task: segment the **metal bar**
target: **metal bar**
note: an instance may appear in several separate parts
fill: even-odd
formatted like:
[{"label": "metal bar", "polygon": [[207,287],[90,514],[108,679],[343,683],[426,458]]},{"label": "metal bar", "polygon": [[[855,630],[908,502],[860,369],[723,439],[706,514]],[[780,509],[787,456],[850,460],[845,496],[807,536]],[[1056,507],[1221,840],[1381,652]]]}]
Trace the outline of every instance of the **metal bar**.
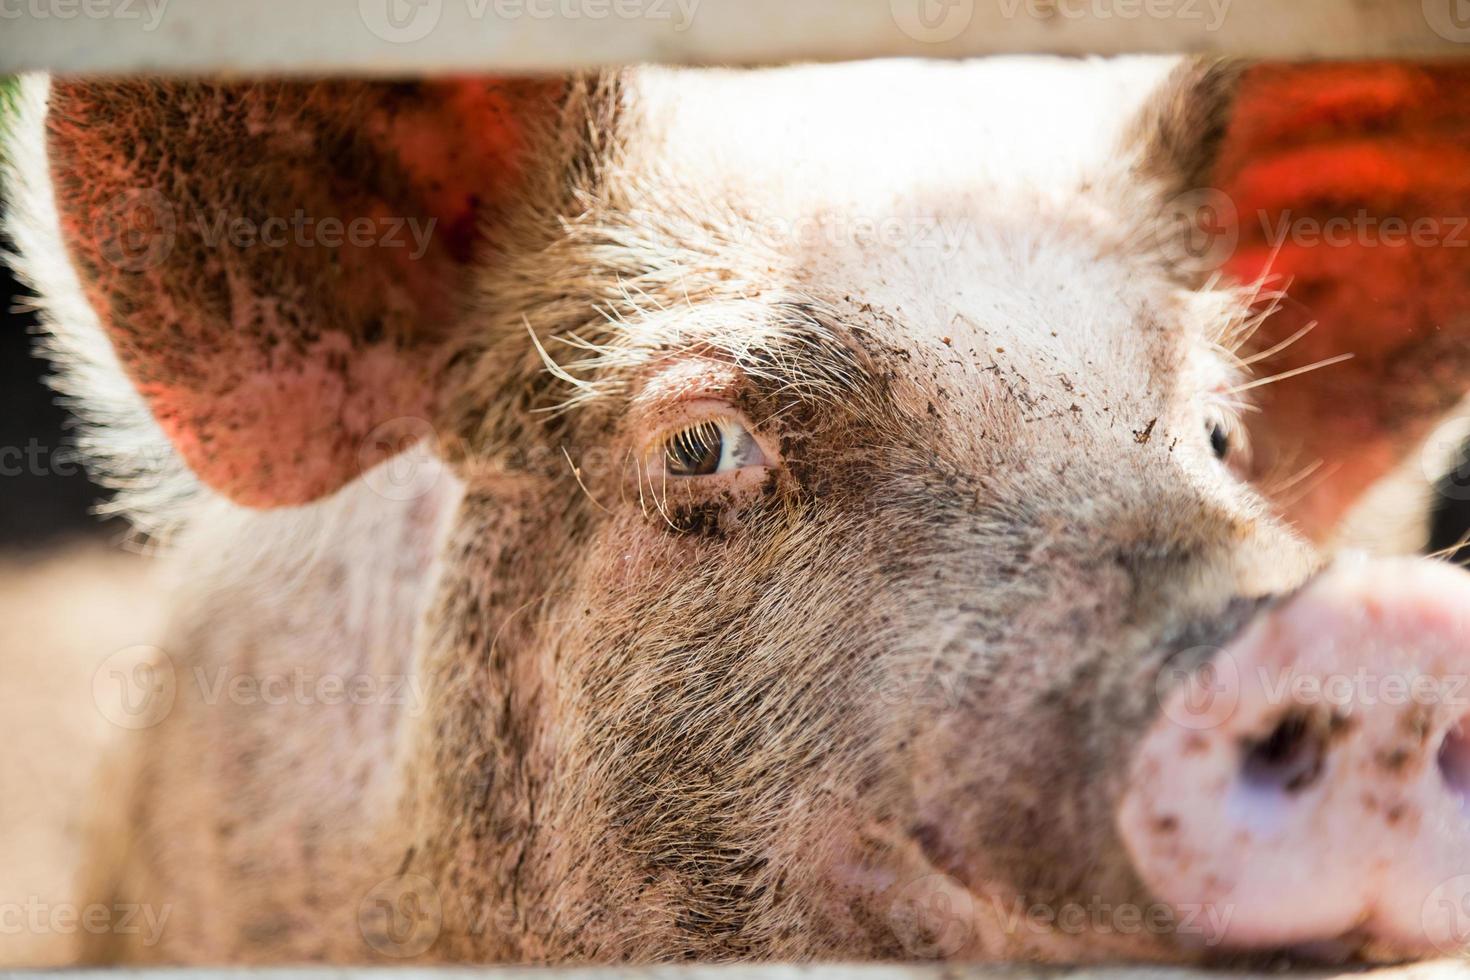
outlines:
[{"label": "metal bar", "polygon": [[201,72],[407,74],[433,72],[561,70],[613,63],[751,63],[889,56],[966,56],[1005,52],[1100,53],[1194,51],[1280,58],[1455,57],[1470,53],[1470,19],[1460,16],[1464,0],[0,0],[0,73],[40,68],[62,72]]}]

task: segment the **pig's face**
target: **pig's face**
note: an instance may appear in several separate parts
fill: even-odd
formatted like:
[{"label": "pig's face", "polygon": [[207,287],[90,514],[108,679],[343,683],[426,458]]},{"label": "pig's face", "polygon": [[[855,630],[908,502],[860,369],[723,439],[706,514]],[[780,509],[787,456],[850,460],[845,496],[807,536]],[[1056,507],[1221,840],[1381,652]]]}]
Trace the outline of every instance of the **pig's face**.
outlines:
[{"label": "pig's face", "polygon": [[[1065,68],[1006,66],[1007,72],[1082,103],[1009,147],[1004,165],[981,149],[1011,110],[955,97],[944,108],[980,135],[959,136],[903,97],[895,103],[857,78],[837,98],[798,109],[809,130],[790,146],[761,140],[762,168],[742,156],[763,132],[797,129],[746,79],[679,81],[677,99],[646,79],[626,160],[552,260],[566,275],[517,313],[538,336],[580,338],[545,352],[567,377],[546,379],[539,351],[531,363],[559,452],[535,478],[487,453],[466,469],[470,496],[444,623],[455,669],[480,660],[488,637],[500,651],[485,682],[518,706],[507,723],[540,754],[530,770],[557,774],[535,793],[537,814],[562,813],[536,840],[554,877],[527,889],[581,897],[582,911],[616,923],[582,933],[590,956],[627,945],[654,955],[1160,955],[1178,926],[1199,946],[1223,940],[1224,905],[1189,916],[1150,901],[1113,826],[1133,746],[1156,714],[1166,663],[1227,641],[1259,603],[1300,587],[1321,560],[1279,521],[1251,483],[1241,386],[1252,376],[1237,354],[1253,316],[1249,291],[1196,288],[1161,234],[1167,186],[1139,176],[1148,146],[1129,143],[1128,114],[1059,150],[1093,106]],[[1101,903],[1133,908],[1147,928],[1049,932],[1018,914]],[[906,92],[950,89],[958,68],[894,69]],[[483,393],[508,373],[501,350],[488,355],[470,391]],[[537,275],[513,261],[486,286],[491,295]],[[895,145],[851,174],[876,124]],[[761,108],[757,116],[725,108],[723,84]],[[1091,71],[1105,101],[1123,74]],[[463,732],[480,725],[480,703],[461,705]],[[772,186],[772,169],[811,177]],[[529,496],[508,510],[506,484]],[[465,615],[489,591],[483,618]]]},{"label": "pig's face", "polygon": [[[1219,74],[1188,71],[1167,80],[1155,62],[1102,66],[1002,62],[979,67],[906,65],[734,75],[641,73],[611,92],[574,90],[562,122],[527,128],[517,194],[488,198],[492,231],[453,306],[453,325],[424,341],[361,315],[320,365],[315,332],[296,344],[271,398],[331,378],[347,457],[381,418],[423,412],[465,485],[423,644],[428,721],[411,735],[411,868],[473,903],[447,902],[438,953],[451,957],[1184,956],[1224,938],[1231,909],[1222,891],[1191,914],[1136,858],[1150,847],[1118,822],[1140,744],[1175,688],[1168,667],[1193,668],[1319,571],[1324,559],[1294,530],[1250,456],[1251,428],[1271,451],[1291,440],[1246,421],[1254,320],[1257,291],[1197,276],[1168,233],[1168,200],[1195,183],[1228,103]],[[250,503],[301,501],[338,481],[330,464],[264,478],[255,461],[294,448],[249,434],[259,406],[241,407],[213,367],[175,385],[150,361],[132,367],[186,456],[206,480]],[[151,354],[156,317],[103,270],[125,357]],[[515,927],[488,937],[464,920],[480,902],[513,908]],[[279,286],[281,257],[239,256],[235,278]],[[237,335],[290,336],[298,318],[278,312],[235,324]],[[1377,463],[1420,430],[1360,430]],[[426,395],[397,380],[360,407],[357,389],[404,375],[437,379]],[[427,291],[459,283],[453,241]],[[1057,929],[1035,923],[1035,908],[1093,916]],[[142,280],[198,298],[166,265]],[[224,407],[197,414],[198,401],[222,389]]]}]

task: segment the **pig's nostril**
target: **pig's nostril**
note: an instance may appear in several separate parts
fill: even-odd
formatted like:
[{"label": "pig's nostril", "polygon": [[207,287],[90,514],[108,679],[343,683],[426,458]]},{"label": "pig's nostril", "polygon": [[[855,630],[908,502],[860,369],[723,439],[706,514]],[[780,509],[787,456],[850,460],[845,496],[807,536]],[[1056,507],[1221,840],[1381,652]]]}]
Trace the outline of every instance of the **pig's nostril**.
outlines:
[{"label": "pig's nostril", "polygon": [[1463,809],[1470,801],[1470,734],[1466,730],[1466,724],[1470,719],[1463,719],[1448,730],[1437,754],[1437,763],[1445,784],[1458,798]]},{"label": "pig's nostril", "polygon": [[1242,773],[1245,783],[1256,789],[1295,793],[1307,788],[1319,778],[1324,768],[1330,725],[1327,719],[1310,712],[1291,712],[1284,716],[1264,739],[1246,741]]}]

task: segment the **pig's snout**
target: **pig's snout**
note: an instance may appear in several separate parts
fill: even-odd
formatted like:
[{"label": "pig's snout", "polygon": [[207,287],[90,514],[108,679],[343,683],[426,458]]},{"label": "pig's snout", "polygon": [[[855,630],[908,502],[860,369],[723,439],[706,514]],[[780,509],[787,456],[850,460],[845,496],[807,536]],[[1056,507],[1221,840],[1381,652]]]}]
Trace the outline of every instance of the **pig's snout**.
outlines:
[{"label": "pig's snout", "polygon": [[1334,567],[1288,601],[1260,615],[1243,633],[1180,683],[1161,683],[1161,713],[1138,745],[1118,813],[1119,828],[1139,876],[1156,897],[1174,907],[1181,941],[1225,949],[1264,948],[1360,949],[1376,956],[1418,956],[1462,950],[1470,936],[1470,574],[1428,561],[1354,559]]}]

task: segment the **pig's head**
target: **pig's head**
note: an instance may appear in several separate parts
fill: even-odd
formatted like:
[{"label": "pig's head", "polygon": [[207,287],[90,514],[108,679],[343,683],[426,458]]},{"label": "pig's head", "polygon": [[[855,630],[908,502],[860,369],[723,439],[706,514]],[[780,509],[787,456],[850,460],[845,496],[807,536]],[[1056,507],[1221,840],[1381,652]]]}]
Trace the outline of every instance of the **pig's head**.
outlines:
[{"label": "pig's head", "polygon": [[[1411,450],[1469,377],[1464,252],[1262,245],[1258,213],[1455,215],[1470,193],[1431,161],[1466,151],[1466,122],[1449,112],[1466,72],[1377,67],[1236,73],[1223,67],[1000,61],[973,65],[892,64],[744,73],[639,71],[597,81],[388,85],[57,84],[52,91],[51,164],[74,262],[128,372],[185,461],[205,484],[247,506],[301,505],[328,495],[422,433],[463,484],[418,654],[431,710],[407,735],[405,866],[451,896],[435,953],[454,958],[1160,956],[1313,946],[1417,956],[1458,936],[1430,913],[1437,886],[1470,871],[1465,765],[1452,704],[1307,709],[1253,685],[1257,669],[1470,672],[1470,582],[1439,566],[1333,563],[1320,547],[1356,495]],[[370,219],[358,241],[241,241],[217,223],[296,216]],[[1239,244],[1200,261],[1197,218],[1224,199],[1240,209]],[[1197,688],[1232,669],[1242,681],[1200,710]],[[1357,358],[1257,388],[1252,382],[1350,352]],[[489,934],[465,920],[478,907],[512,910]],[[141,199],[168,247],[128,223]]]}]

